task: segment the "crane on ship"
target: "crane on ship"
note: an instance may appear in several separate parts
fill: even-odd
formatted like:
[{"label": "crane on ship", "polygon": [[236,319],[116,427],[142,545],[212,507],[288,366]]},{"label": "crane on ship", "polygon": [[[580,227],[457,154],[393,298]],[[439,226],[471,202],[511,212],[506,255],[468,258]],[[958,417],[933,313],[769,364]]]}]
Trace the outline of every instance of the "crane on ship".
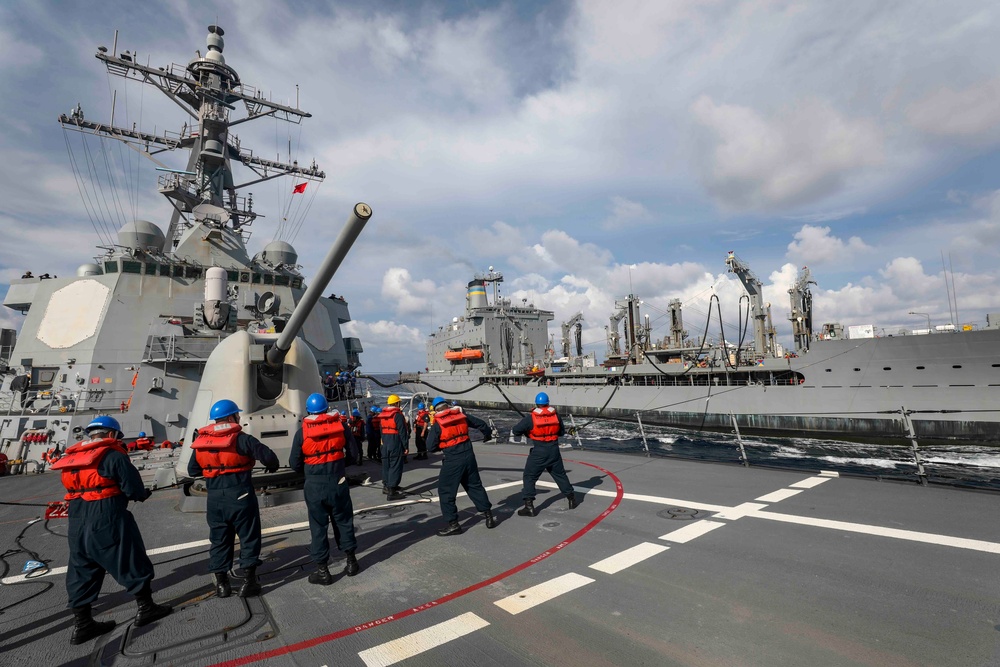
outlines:
[{"label": "crane on ship", "polygon": [[754,343],[754,351],[760,355],[775,355],[775,333],[770,323],[770,304],[765,304],[763,298],[763,287],[762,282],[750,268],[748,264],[730,251],[725,262],[729,268],[729,272],[736,274],[746,289],[750,300],[750,310],[753,321]]}]

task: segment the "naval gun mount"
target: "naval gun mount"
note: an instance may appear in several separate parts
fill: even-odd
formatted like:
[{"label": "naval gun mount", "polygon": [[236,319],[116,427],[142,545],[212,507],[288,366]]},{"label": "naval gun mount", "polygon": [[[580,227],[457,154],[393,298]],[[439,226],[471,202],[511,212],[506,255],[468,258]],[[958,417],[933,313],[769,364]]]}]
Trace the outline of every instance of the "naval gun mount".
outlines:
[{"label": "naval gun mount", "polygon": [[[357,203],[340,233],[280,334],[264,334],[238,331],[225,338],[213,351],[207,360],[187,424],[202,426],[210,424],[210,408],[217,400],[226,399],[234,400],[242,410],[240,422],[244,432],[251,434],[273,450],[283,465],[288,461],[292,440],[301,420],[306,414],[306,398],[313,393],[322,393],[319,367],[309,347],[297,337],[308,316],[373,213],[366,203]],[[186,438],[175,468],[159,469],[153,488],[186,482],[185,491],[189,491],[191,479],[186,473],[192,452],[190,446],[196,436],[195,430]],[[288,472],[265,475],[258,469],[254,475],[265,485],[284,485],[298,477]]]}]

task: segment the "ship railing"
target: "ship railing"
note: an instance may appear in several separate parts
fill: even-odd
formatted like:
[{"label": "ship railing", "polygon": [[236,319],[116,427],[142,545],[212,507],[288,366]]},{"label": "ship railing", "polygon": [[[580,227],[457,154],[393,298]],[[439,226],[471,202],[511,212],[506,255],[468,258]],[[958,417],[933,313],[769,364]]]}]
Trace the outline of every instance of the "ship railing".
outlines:
[{"label": "ship railing", "polygon": [[143,363],[200,363],[206,361],[222,339],[222,335],[205,336],[158,335],[154,334],[148,336],[143,355]]},{"label": "ship railing", "polygon": [[80,392],[70,391],[64,389],[48,390],[29,389],[24,392],[6,391],[0,399],[0,409],[8,416],[23,416],[56,415],[76,411],[80,401]]}]

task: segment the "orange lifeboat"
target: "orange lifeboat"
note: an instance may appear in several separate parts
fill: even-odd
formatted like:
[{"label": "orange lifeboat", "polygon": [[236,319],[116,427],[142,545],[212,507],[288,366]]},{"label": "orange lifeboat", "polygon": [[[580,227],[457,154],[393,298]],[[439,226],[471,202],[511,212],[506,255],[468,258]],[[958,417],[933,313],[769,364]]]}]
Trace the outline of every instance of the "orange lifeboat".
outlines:
[{"label": "orange lifeboat", "polygon": [[461,351],[461,358],[464,360],[481,359],[485,355],[481,349],[474,349],[466,348]]},{"label": "orange lifeboat", "polygon": [[453,362],[460,361],[482,359],[484,356],[484,352],[480,349],[465,348],[461,350],[447,350],[444,354],[445,359]]},{"label": "orange lifeboat", "polygon": [[457,350],[447,350],[444,354],[444,359],[451,361],[460,361],[462,358],[462,352]]}]

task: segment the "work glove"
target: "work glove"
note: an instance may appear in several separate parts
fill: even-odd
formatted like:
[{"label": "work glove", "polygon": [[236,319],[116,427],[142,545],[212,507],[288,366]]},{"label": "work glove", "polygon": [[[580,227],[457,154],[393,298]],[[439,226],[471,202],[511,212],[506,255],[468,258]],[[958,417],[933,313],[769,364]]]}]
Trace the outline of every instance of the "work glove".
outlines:
[{"label": "work glove", "polygon": [[278,469],[278,465],[273,465],[265,468],[265,473],[270,474],[276,473]]}]

